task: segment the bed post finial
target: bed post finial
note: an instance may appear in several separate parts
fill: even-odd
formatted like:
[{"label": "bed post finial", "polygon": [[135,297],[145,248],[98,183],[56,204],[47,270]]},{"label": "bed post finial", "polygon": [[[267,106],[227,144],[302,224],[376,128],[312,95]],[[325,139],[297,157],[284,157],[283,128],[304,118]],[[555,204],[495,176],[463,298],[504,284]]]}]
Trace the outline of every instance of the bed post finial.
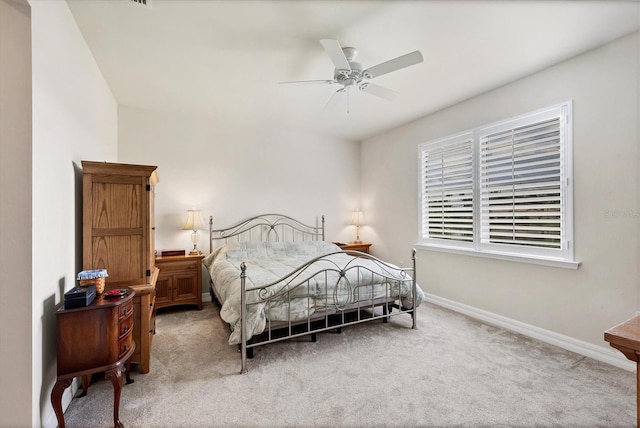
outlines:
[{"label": "bed post finial", "polygon": [[247,365],[246,330],[246,322],[247,324],[246,315],[246,265],[243,261],[240,266],[241,270],[240,279],[241,284],[240,307],[240,325],[241,331],[240,335],[241,345],[241,369],[240,374],[247,374]]},{"label": "bed post finial", "polygon": [[417,329],[417,312],[416,308],[417,290],[416,266],[416,250],[414,247],[412,250],[412,265],[413,269],[412,274],[412,329]]},{"label": "bed post finial", "polygon": [[211,214],[209,217],[209,253],[211,254],[213,251],[213,217]]}]

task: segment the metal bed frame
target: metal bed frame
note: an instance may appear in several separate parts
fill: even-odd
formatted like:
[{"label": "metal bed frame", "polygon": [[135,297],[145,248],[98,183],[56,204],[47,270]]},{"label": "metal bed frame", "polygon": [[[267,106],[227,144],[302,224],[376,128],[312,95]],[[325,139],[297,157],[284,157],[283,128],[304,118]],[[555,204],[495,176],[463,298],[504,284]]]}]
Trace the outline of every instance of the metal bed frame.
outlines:
[{"label": "metal bed frame", "polygon": [[[316,342],[316,333],[331,330],[342,331],[342,327],[374,320],[388,321],[389,317],[406,313],[412,317],[412,329],[416,329],[415,301],[417,292],[416,275],[416,253],[415,248],[412,252],[412,268],[400,268],[389,264],[369,254],[356,251],[340,251],[316,257],[274,282],[257,287],[247,287],[246,279],[252,268],[245,263],[241,264],[240,282],[241,290],[241,342],[239,346],[241,353],[241,374],[247,374],[247,359],[252,357],[254,348],[261,345],[298,337],[310,335],[312,341]],[[288,216],[279,214],[262,214],[223,229],[213,229],[213,217],[209,218],[210,253],[214,250],[214,241],[223,240],[225,244],[229,242],[323,240],[325,236],[325,217],[321,216],[321,226],[310,226]],[[293,320],[291,314],[292,291],[307,287],[306,299],[310,302],[309,285],[320,276],[325,278],[324,293],[325,310],[313,312],[309,311],[304,319]],[[247,341],[247,310],[252,305],[262,304],[267,306],[284,303],[289,308],[288,321],[273,321],[266,319],[265,331]],[[411,287],[411,307],[404,307],[399,297],[392,296],[392,292],[402,285]],[[370,283],[359,283],[364,278],[376,279],[378,287],[385,286],[384,296],[375,298]],[[344,266],[339,266],[328,258],[333,255],[346,253],[354,258]],[[340,281],[349,291],[348,299],[341,301],[335,291]],[[357,263],[361,259],[369,259],[376,268],[376,272]],[[221,302],[210,277],[210,292],[213,299]],[[332,275],[338,278],[334,288],[327,287],[327,279]],[[346,275],[355,269],[358,280],[351,284]],[[371,290],[371,298],[352,300],[362,292],[366,294],[367,290]],[[320,261],[329,262],[330,266],[318,270],[315,263]],[[251,293],[257,300],[249,301],[246,293]],[[382,313],[375,310],[381,307]]]}]

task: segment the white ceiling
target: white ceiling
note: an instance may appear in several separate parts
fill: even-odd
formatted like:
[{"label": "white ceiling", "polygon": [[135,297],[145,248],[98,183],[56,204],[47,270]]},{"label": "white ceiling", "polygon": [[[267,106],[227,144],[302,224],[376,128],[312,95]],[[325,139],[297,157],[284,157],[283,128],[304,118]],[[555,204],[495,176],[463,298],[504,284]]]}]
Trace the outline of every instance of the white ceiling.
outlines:
[{"label": "white ceiling", "polygon": [[[76,21],[118,103],[142,108],[209,116],[213,122],[231,126],[270,126],[355,140],[361,140],[522,77],[637,30],[640,22],[639,2],[635,1],[283,1],[151,0],[151,9],[126,0],[66,0]],[[283,80],[333,79],[333,64],[318,41],[323,38],[333,38],[358,50],[358,60],[366,68],[418,49],[426,59],[423,63],[376,78],[372,82],[399,92],[399,97],[393,103],[362,92],[351,93],[349,114],[345,105],[325,110],[325,105],[339,85],[279,86]]]}]

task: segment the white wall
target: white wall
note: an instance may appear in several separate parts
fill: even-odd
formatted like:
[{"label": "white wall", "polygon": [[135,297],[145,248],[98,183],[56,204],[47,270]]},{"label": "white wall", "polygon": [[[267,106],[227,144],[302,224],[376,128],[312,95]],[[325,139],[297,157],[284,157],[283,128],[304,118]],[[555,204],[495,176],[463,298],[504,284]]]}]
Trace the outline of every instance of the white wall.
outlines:
[{"label": "white wall", "polygon": [[26,0],[0,0],[0,227],[0,328],[0,358],[3,368],[0,373],[0,426],[29,426],[32,420],[31,399],[32,384],[31,361],[31,293],[31,213],[31,144],[32,140],[31,119],[31,12]]},{"label": "white wall", "polygon": [[[82,231],[81,178],[80,161],[84,159],[117,161],[117,105],[65,2],[45,0],[31,0],[32,12],[33,112],[33,219],[32,323],[32,402],[33,426],[56,424],[50,401],[50,393],[56,378],[56,325],[55,312],[61,301],[62,293],[76,285],[75,276],[82,268]],[[5,367],[11,367],[10,363],[5,362]]]},{"label": "white wall", "polygon": [[[306,219],[327,214],[328,240],[352,240],[354,230],[345,224],[351,209],[361,204],[370,225],[362,228],[362,238],[373,241],[376,254],[397,262],[407,262],[409,249],[417,238],[417,143],[568,99],[575,100],[576,256],[584,263],[578,272],[423,251],[419,253],[420,283],[429,292],[601,345],[603,329],[633,314],[638,306],[638,216],[605,217],[605,208],[633,214],[638,212],[638,35],[630,37],[365,142],[361,149],[358,143],[268,129],[231,129],[210,119],[187,117],[124,107],[118,108],[64,1],[32,0],[33,121],[31,165],[25,158],[24,146],[14,161],[32,172],[32,240],[24,245],[33,256],[30,325],[10,324],[17,336],[31,338],[30,379],[32,426],[55,424],[49,396],[55,379],[55,312],[63,292],[74,285],[76,272],[81,269],[81,186],[80,159],[158,164],[161,181],[157,190],[157,248],[190,246],[189,232],[179,230],[187,208],[194,206],[214,215],[218,226],[265,210],[287,212]],[[9,356],[2,355],[4,370],[25,369],[14,362],[28,349],[24,346]],[[28,180],[21,183],[17,174],[13,183],[1,182],[4,209],[6,188],[29,190]],[[30,275],[11,272],[10,282],[17,288]],[[15,385],[16,397],[24,399],[24,389]],[[19,198],[17,208],[28,208],[29,202]],[[3,11],[13,1],[0,0]],[[3,151],[6,125],[2,122]],[[366,165],[360,182],[360,165]],[[19,237],[29,240],[27,230]],[[362,203],[358,200],[362,181]]]},{"label": "white wall", "polygon": [[[238,128],[227,124],[216,123],[214,119],[151,111],[131,107],[119,106],[119,162],[157,165],[160,181],[156,189],[156,249],[171,248],[191,248],[191,232],[180,230],[186,219],[186,210],[192,207],[201,209],[205,221],[213,214],[215,226],[222,227],[247,217],[267,212],[288,214],[312,224],[322,215],[326,216],[327,240],[352,240],[354,231],[346,224],[351,210],[358,206],[360,171],[360,143],[272,129]],[[200,251],[208,252],[207,230],[200,232]]]},{"label": "white wall", "polygon": [[381,256],[396,262],[406,262],[405,253],[418,241],[418,217],[417,146],[421,143],[568,100],[574,100],[574,172],[575,256],[583,265],[577,270],[572,270],[429,251],[418,251],[419,284],[429,293],[603,347],[609,346],[603,339],[603,331],[634,315],[639,305],[639,167],[638,132],[639,74],[639,37],[636,33],[500,88],[481,95],[364,142],[362,146],[362,207],[369,213],[370,235]]}]

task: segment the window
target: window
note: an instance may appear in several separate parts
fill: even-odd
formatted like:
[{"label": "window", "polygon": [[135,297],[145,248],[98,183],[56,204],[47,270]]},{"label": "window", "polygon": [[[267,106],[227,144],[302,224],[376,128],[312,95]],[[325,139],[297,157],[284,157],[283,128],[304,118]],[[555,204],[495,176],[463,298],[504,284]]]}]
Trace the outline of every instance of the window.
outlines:
[{"label": "window", "polygon": [[474,213],[473,194],[474,190],[473,181],[473,139],[471,134],[466,134],[459,136],[453,137],[429,146],[429,148],[421,151],[423,170],[422,174],[424,190],[423,205],[423,237],[467,243],[474,241]]},{"label": "window", "polygon": [[428,247],[516,259],[531,259],[535,261],[568,262],[571,267],[578,267],[573,261],[572,234],[572,169],[571,102],[562,104],[482,127],[460,134],[420,145],[420,243]]}]

